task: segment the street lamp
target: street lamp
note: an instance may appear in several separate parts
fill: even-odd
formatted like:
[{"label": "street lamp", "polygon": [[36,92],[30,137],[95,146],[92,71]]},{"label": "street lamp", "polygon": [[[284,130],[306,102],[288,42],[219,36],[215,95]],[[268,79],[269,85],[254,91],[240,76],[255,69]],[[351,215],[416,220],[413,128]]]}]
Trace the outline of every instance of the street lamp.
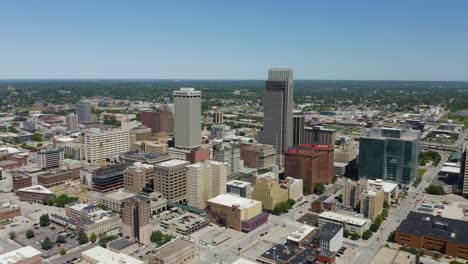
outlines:
[{"label": "street lamp", "polygon": [[273,255],[274,259],[273,259],[275,263],[276,261],[276,247],[273,247],[273,250],[274,254]]}]

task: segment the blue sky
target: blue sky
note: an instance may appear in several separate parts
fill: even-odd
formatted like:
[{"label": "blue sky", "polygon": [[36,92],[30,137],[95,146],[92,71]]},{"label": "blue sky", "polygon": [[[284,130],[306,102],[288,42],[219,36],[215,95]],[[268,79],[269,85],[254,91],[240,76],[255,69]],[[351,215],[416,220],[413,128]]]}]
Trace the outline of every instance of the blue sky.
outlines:
[{"label": "blue sky", "polygon": [[0,2],[0,79],[29,78],[118,78],[193,79],[265,79],[268,67],[294,67],[296,79],[459,80],[468,80],[468,0],[374,0],[370,1],[348,0],[260,1],[228,0],[208,1],[203,0],[139,1],[86,1],[41,0],[37,1],[4,0]]}]

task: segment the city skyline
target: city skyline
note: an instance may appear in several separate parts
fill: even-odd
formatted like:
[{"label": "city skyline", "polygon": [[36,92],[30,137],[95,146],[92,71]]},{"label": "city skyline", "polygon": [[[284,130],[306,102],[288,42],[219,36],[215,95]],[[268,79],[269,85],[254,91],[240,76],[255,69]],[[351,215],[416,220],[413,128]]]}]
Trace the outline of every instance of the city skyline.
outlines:
[{"label": "city skyline", "polygon": [[[172,79],[264,80],[265,69],[271,67],[294,67],[296,79],[311,80],[441,80],[466,81],[466,66],[462,62],[468,59],[468,36],[466,26],[468,19],[463,12],[468,5],[465,1],[425,1],[376,3],[369,1],[339,2],[335,4],[322,1],[293,1],[285,5],[280,2],[258,2],[254,4],[243,2],[221,4],[214,1],[205,1],[195,4],[187,1],[182,4],[142,1],[136,5],[122,2],[92,2],[64,3],[43,0],[40,4],[0,3],[0,33],[7,39],[0,44],[3,61],[8,62],[0,65],[0,79]],[[284,37],[278,38],[279,31]]]}]

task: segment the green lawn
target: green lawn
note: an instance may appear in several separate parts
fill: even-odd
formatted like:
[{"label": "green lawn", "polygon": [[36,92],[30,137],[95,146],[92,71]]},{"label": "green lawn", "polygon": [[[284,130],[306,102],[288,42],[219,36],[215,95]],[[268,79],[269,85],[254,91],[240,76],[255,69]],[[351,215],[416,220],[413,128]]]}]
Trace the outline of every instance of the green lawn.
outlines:
[{"label": "green lawn", "polygon": [[5,226],[11,223],[11,221],[7,220],[5,221],[0,223],[1,225]]},{"label": "green lawn", "polygon": [[418,171],[418,177],[422,177],[427,170],[423,168],[419,168]]}]

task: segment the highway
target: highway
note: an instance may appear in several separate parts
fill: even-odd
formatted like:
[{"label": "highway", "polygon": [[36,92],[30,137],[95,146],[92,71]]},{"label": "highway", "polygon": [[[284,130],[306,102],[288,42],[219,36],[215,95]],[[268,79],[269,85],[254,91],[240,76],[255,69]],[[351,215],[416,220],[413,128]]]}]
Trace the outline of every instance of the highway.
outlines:
[{"label": "highway", "polygon": [[401,221],[405,219],[407,215],[411,212],[416,205],[418,200],[424,199],[424,189],[428,187],[437,176],[438,173],[448,158],[445,152],[439,152],[441,155],[441,160],[437,166],[430,169],[424,174],[423,180],[417,188],[411,187],[404,199],[400,200],[400,205],[396,208],[391,208],[387,220],[384,221],[381,227],[381,230],[377,232],[367,241],[366,246],[361,246],[358,251],[360,252],[359,256],[350,263],[354,263],[358,264],[365,263],[370,263],[379,250],[386,244],[386,241],[391,232],[397,229]]}]

